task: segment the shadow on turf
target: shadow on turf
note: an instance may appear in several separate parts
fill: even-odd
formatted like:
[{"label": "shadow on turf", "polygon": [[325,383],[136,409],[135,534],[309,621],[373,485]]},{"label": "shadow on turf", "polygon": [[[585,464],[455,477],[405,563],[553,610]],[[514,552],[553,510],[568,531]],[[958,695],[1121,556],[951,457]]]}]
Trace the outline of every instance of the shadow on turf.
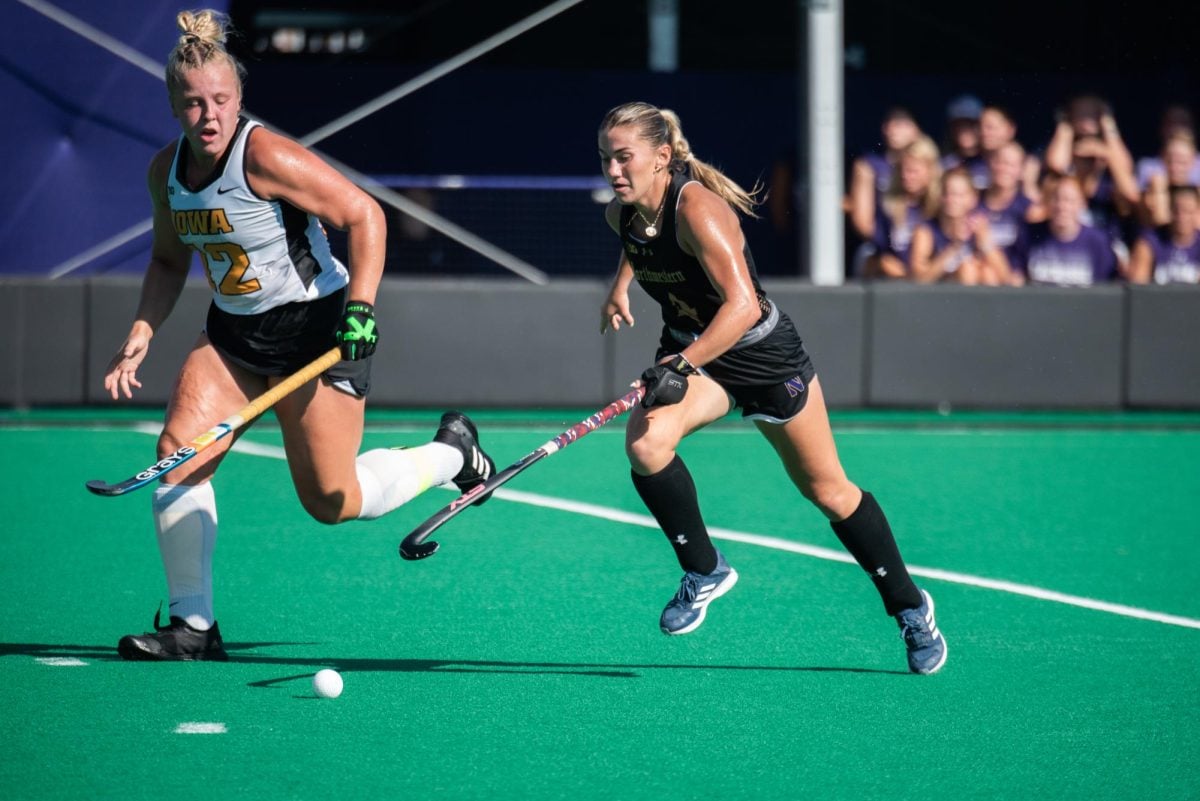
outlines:
[{"label": "shadow on turf", "polygon": [[[460,673],[537,675],[569,675],[611,678],[640,678],[639,671],[664,669],[671,670],[798,672],[858,673],[909,676],[909,672],[863,668],[816,666],[694,665],[690,664],[617,664],[550,662],[526,662],[483,660],[389,659],[336,658],[316,661],[302,658],[281,658],[243,654],[231,657],[231,661],[270,665],[293,665],[313,668],[330,667],[341,672],[363,672]],[[312,671],[251,682],[249,686],[267,688],[311,677]]]},{"label": "shadow on turf", "polygon": [[[261,665],[304,667],[307,672],[250,682],[249,686],[267,688],[310,677],[317,668],[330,667],[342,672],[468,673],[533,675],[570,675],[612,678],[639,678],[639,671],[665,669],[676,670],[850,673],[910,676],[907,671],[825,666],[776,666],[677,664],[622,664],[496,661],[492,660],[320,658],[278,657],[248,652],[259,648],[279,646],[311,646],[317,643],[256,642],[252,643],[225,643],[231,662]],[[0,643],[0,656],[21,655],[35,657],[71,657],[92,659],[98,661],[121,661],[114,647],[89,645]]]},{"label": "shadow on turf", "polygon": [[[19,655],[34,657],[73,657],[81,659],[92,659],[96,661],[122,661],[115,646],[60,644],[12,643],[0,643],[0,657]],[[230,650],[280,646],[306,646],[317,645],[317,643],[277,642],[262,642],[260,643],[242,643],[226,647]]]}]

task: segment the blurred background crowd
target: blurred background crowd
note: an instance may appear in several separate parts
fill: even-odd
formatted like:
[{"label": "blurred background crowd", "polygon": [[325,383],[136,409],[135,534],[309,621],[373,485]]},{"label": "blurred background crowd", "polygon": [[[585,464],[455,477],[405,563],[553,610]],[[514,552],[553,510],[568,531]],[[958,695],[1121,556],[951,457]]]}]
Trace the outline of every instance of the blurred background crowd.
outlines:
[{"label": "blurred background crowd", "polygon": [[844,205],[851,236],[853,278],[994,285],[1044,284],[1082,286],[1118,281],[1137,283],[1197,283],[1200,279],[1200,195],[1200,169],[1193,112],[1186,104],[1172,103],[1162,109],[1156,127],[1157,150],[1134,154],[1122,136],[1123,124],[1105,98],[1092,92],[1071,95],[1055,113],[1049,141],[1024,141],[1021,123],[1005,105],[968,94],[949,99],[941,130],[923,130],[910,110],[900,105],[888,109],[880,122],[879,146],[852,158]]},{"label": "blurred background crowd", "polygon": [[[943,0],[841,0],[843,35],[841,130],[845,229],[808,231],[814,169],[805,162],[808,15],[822,0],[762,0],[733,8],[721,0],[585,0],[390,103],[376,102],[553,4],[548,0],[479,3],[468,0],[205,0],[230,14],[241,35],[230,45],[248,67],[244,108],[283,132],[302,139],[350,115],[356,119],[320,136],[321,152],[551,276],[608,276],[617,252],[599,209],[612,197],[595,163],[595,127],[606,109],[636,98],[677,111],[695,151],[743,185],[767,188],[762,218],[745,226],[760,274],[812,278],[808,244],[843,236],[845,279],[978,283],[1197,282],[1195,113],[1200,109],[1200,48],[1194,47],[1196,11],[1184,3],[1142,8],[1125,0],[1067,3],[1015,0],[998,7]],[[152,154],[179,134],[162,91],[161,62],[175,36],[176,5],[137,0],[20,0],[0,33],[0,95],[18,123],[0,129],[14,191],[0,195],[0,276],[141,275],[150,244],[144,170]],[[510,275],[498,264],[385,201],[389,225],[387,272],[395,276]]]}]

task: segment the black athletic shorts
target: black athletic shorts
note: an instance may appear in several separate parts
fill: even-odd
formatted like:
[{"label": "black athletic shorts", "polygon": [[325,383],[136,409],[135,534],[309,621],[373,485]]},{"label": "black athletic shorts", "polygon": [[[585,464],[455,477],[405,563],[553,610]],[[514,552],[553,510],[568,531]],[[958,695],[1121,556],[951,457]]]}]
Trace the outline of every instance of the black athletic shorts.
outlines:
[{"label": "black athletic shorts", "polygon": [[[732,396],[743,417],[777,423],[785,422],[800,413],[806,405],[809,385],[817,373],[789,316],[780,311],[778,321],[772,331],[759,341],[741,348],[734,348],[704,366],[700,371],[713,379]],[[675,336],[668,327],[664,327],[655,361],[679,352],[687,345]]]},{"label": "black athletic shorts", "polygon": [[[224,357],[255,374],[267,376],[288,376],[311,362],[336,344],[336,333],[343,315],[346,294],[344,290],[314,301],[288,303],[259,314],[237,315],[224,312],[213,303],[208,311],[206,330],[208,338]],[[372,356],[358,361],[340,361],[322,375],[335,386],[359,397],[365,397],[369,393]]]}]

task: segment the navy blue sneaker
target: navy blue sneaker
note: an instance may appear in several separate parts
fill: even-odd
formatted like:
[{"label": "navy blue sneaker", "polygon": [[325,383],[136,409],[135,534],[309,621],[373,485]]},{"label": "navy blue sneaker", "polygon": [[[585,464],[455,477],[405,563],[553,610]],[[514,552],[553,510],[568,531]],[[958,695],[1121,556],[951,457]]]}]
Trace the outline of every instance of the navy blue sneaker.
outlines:
[{"label": "navy blue sneaker", "polygon": [[[449,445],[459,450],[463,455],[463,467],[452,481],[464,495],[483,483],[495,473],[495,462],[480,448],[477,429],[473,423],[466,415],[456,411],[447,411],[442,417],[433,441]],[[480,505],[491,497],[490,492],[474,501],[474,505]]]},{"label": "navy blue sneaker", "polygon": [[923,599],[921,606],[900,612],[896,617],[900,630],[900,634],[906,645],[909,671],[920,674],[931,674],[941,669],[946,660],[947,652],[946,643],[938,628],[934,615],[934,603],[929,593],[922,589],[920,592]]},{"label": "navy blue sneaker", "polygon": [[690,571],[684,574],[678,592],[663,610],[660,620],[660,626],[663,632],[670,635],[680,635],[688,633],[699,627],[704,621],[708,604],[730,590],[738,580],[738,574],[726,561],[719,551],[717,565],[712,573],[704,574]]}]

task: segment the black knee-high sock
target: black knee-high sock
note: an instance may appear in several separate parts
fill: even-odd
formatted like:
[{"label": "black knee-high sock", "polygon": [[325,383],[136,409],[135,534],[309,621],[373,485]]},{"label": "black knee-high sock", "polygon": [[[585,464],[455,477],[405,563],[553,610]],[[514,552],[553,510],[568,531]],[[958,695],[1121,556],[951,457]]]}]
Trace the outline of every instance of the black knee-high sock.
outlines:
[{"label": "black knee-high sock", "polygon": [[922,599],[906,568],[885,515],[872,495],[864,491],[859,507],[846,520],[830,523],[837,537],[858,563],[871,577],[883,601],[887,614],[893,616],[903,610],[920,606]]},{"label": "black knee-high sock", "polygon": [[648,509],[652,513],[675,550],[678,561],[684,570],[708,574],[716,568],[717,556],[701,516],[694,482],[682,460],[677,456],[665,469],[649,476],[643,476],[631,471],[634,486]]}]

